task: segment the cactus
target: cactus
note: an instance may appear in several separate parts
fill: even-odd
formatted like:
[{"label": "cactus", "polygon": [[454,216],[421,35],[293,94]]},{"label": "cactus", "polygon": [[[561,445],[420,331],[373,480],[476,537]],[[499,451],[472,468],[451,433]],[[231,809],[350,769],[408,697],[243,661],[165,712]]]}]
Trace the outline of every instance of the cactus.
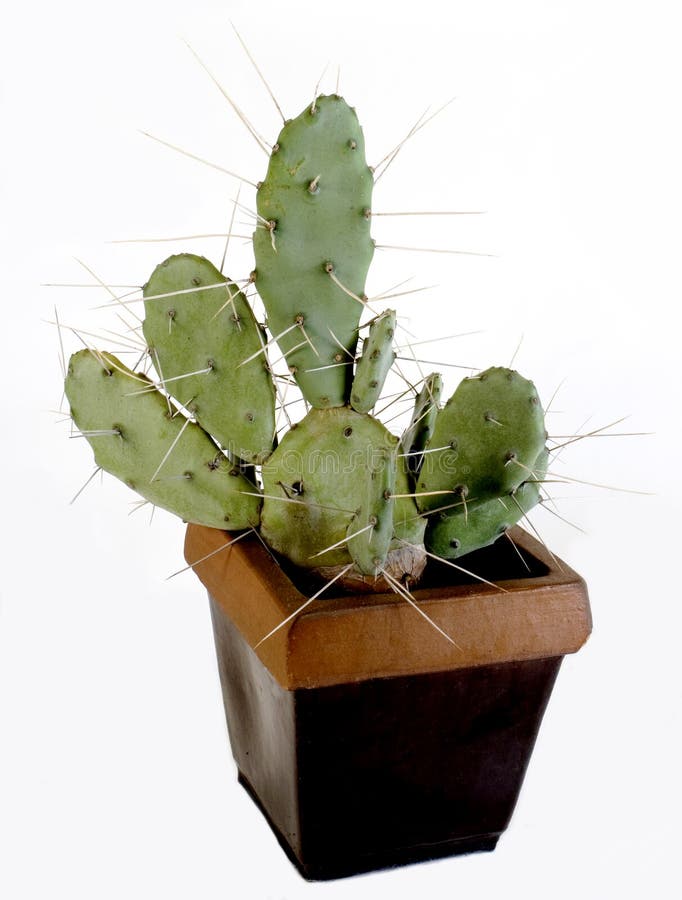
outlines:
[{"label": "cactus", "polygon": [[267,174],[259,187],[257,197],[258,226],[254,235],[255,284],[267,310],[269,326],[288,362],[306,400],[314,407],[334,407],[346,405],[352,376],[352,367],[363,304],[365,279],[374,251],[369,222],[373,177],[365,159],[363,136],[355,112],[339,96],[321,96],[297,117],[284,126],[273,149]]},{"label": "cactus", "polygon": [[[363,289],[375,246],[369,232],[373,175],[365,160],[363,136],[354,111],[339,96],[322,96],[282,128],[257,194],[258,223],[253,239],[256,267],[251,277],[266,309],[269,340],[241,290],[206,259],[190,254],[174,255],[156,267],[144,289],[145,313],[143,332],[159,382],[129,370],[108,353],[85,349],[72,357],[65,385],[73,420],[94,448],[97,463],[153,502],[188,520],[224,530],[258,529],[264,542],[296,566],[336,579],[342,568],[346,582],[362,589],[381,577],[413,584],[424,569],[427,553],[451,560],[494,541],[538,502],[547,462],[543,413],[534,385],[510,369],[493,368],[464,380],[441,410],[442,377],[435,373],[422,380],[408,428],[400,440],[372,415],[395,357],[396,312],[389,310],[374,315],[357,361],[361,317],[368,305]],[[275,420],[275,386],[265,350],[276,340],[291,374],[311,410],[278,441]]]},{"label": "cactus", "polygon": [[256,489],[204,431],[189,419],[182,417],[146,377],[134,374],[112,355],[82,350],[71,357],[65,384],[65,389],[73,420],[94,448],[97,464],[123,481],[152,503],[175,513],[184,519],[217,528],[241,529],[258,525],[260,500],[256,495]]},{"label": "cactus", "polygon": [[373,408],[379,397],[387,375],[396,355],[393,349],[393,340],[396,324],[396,312],[387,310],[376,318],[371,324],[368,338],[364,342],[362,355],[358,361],[351,392],[351,405],[358,412],[367,413]]},{"label": "cactus", "polygon": [[451,491],[464,505],[468,501],[482,501],[512,492],[532,473],[532,467],[544,447],[546,436],[543,413],[534,385],[512,370],[501,368],[491,368],[474,377],[464,379],[446,405],[438,414],[429,444],[434,443],[434,452],[426,457],[419,476],[417,502],[421,511],[430,511],[442,505],[441,491]]},{"label": "cactus", "polygon": [[430,375],[424,380],[424,384],[416,399],[413,413],[410,422],[401,439],[401,448],[407,460],[407,467],[414,477],[418,476],[424,457],[424,452],[431,437],[439,409],[439,404],[443,386],[442,377],[438,372]]},{"label": "cactus", "polygon": [[364,485],[364,493],[359,507],[348,528],[346,539],[348,550],[356,568],[364,575],[378,576],[386,563],[394,532],[393,523],[394,499],[397,470],[396,463],[396,452],[384,449],[371,462]]},{"label": "cactus", "polygon": [[437,514],[431,518],[427,531],[426,542],[429,551],[440,558],[452,560],[493,543],[526,515],[540,500],[540,486],[546,472],[548,453],[543,449],[531,472],[518,487],[506,495],[500,494],[492,499],[470,503],[467,507]]},{"label": "cactus", "polygon": [[145,312],[143,331],[155,367],[162,384],[222,446],[239,458],[254,463],[261,463],[271,452],[275,423],[275,391],[262,354],[263,338],[252,311],[243,294],[207,260],[190,254],[181,254],[167,259],[156,268],[144,288]]}]

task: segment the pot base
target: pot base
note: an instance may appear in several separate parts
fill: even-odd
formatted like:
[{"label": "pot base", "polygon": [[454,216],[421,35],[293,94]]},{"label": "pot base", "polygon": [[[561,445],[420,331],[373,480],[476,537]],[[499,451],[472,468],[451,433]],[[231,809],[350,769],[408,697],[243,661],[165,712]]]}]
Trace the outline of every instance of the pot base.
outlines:
[{"label": "pot base", "polygon": [[313,881],[333,880],[374,871],[435,860],[451,856],[494,851],[501,833],[488,834],[434,843],[397,848],[372,855],[360,855],[356,858],[347,858],[333,865],[315,863],[302,863],[297,857],[287,839],[274,822],[260,800],[257,793],[241,770],[238,774],[239,782],[263,815],[288,858],[306,880]]},{"label": "pot base", "polygon": [[455,854],[492,850],[511,817],[545,708],[562,658],[517,661],[448,671],[369,679],[330,686],[284,690],[275,680],[215,601],[211,605],[230,740],[241,783],[256,801],[284,849],[306,879],[324,880]]}]

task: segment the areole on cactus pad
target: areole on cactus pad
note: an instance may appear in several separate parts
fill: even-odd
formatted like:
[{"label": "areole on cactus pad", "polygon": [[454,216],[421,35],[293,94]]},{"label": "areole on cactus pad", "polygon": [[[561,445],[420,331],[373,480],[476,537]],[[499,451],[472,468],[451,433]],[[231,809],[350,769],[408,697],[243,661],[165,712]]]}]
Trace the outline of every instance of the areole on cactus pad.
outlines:
[{"label": "areole on cactus pad", "polygon": [[[374,311],[359,355],[362,314],[368,309],[364,284],[375,247],[370,232],[373,174],[365,159],[363,135],[354,110],[339,96],[321,96],[281,130],[257,194],[258,223],[253,238],[256,266],[251,278],[267,312],[267,331],[257,320],[243,291],[206,259],[189,253],[174,255],[157,266],[144,288],[145,314],[143,333],[158,380],[131,371],[109,352],[85,349],[71,357],[65,388],[74,422],[94,448],[97,463],[154,503],[192,522],[232,531],[257,528],[266,544],[296,565],[335,578],[342,574],[349,584],[365,585],[381,576],[409,585],[419,578],[429,553],[448,560],[489,544],[520,520],[537,501],[547,464],[543,411],[533,384],[508,368],[493,368],[465,380],[441,409],[442,376],[432,372],[414,387],[414,412],[403,438],[394,435],[372,414],[394,360],[395,310]],[[266,352],[275,341],[285,356],[289,372],[311,409],[278,442],[276,420],[278,394]]]}]

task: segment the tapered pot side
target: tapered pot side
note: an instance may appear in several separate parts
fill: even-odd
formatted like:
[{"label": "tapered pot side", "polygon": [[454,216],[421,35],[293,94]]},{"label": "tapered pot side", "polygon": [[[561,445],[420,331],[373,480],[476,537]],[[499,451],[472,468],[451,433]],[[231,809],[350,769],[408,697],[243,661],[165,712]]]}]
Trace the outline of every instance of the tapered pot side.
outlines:
[{"label": "tapered pot side", "polygon": [[412,594],[422,610],[458,644],[453,646],[403,599],[394,594],[346,594],[335,586],[260,644],[261,639],[295,612],[320,586],[290,578],[256,538],[247,537],[222,551],[231,536],[219,530],[189,525],[184,553],[209,591],[221,682],[232,749],[241,781],[261,809],[286,852],[306,878],[330,878],[457,853],[493,849],[512,814],[548,698],[564,654],[576,652],[589,636],[592,621],[584,580],[519,528],[507,540],[467,558],[467,567],[496,584],[495,588],[436,563]]}]

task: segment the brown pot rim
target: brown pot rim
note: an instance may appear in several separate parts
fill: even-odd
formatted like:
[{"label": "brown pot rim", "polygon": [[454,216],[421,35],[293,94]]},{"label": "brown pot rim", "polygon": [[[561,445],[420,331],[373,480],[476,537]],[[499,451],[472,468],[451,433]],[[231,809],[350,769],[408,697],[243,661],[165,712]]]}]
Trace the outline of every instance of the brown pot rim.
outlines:
[{"label": "brown pot rim", "polygon": [[364,679],[449,670],[512,661],[560,656],[577,651],[587,641],[592,625],[588,595],[584,579],[524,531],[515,528],[513,538],[518,547],[537,562],[543,574],[497,582],[499,588],[480,583],[416,588],[412,593],[421,610],[457,643],[455,647],[407,602],[394,594],[348,594],[322,597],[313,602],[261,644],[261,639],[298,609],[308,600],[253,534],[226,546],[236,535],[190,523],[186,533],[185,556],[219,608],[233,621],[248,643],[279,684],[286,690],[360,681]]}]

